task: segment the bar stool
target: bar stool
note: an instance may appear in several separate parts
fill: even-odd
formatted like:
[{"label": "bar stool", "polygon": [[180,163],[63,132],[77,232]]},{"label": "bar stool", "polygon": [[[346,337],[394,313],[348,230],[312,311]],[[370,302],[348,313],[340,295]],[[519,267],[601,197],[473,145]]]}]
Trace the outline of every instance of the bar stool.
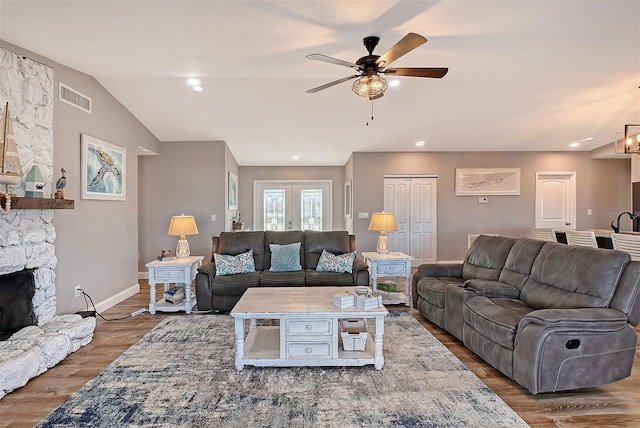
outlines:
[{"label": "bar stool", "polygon": [[629,253],[631,255],[631,259],[636,261],[640,260],[640,235],[622,234],[616,233],[612,233],[613,248],[617,250]]},{"label": "bar stool", "polygon": [[598,248],[595,232],[591,231],[566,230],[567,242],[569,245],[584,246],[589,247]]}]

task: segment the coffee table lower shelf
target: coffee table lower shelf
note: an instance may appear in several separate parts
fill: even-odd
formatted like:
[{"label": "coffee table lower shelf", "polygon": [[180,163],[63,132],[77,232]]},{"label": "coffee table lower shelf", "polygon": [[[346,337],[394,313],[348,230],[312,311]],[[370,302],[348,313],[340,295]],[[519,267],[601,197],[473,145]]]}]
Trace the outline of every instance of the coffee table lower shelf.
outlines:
[{"label": "coffee table lower shelf", "polygon": [[[375,359],[374,342],[369,334],[364,351],[344,351],[341,339],[338,334],[338,345],[337,357],[331,358],[288,358],[281,355],[280,326],[258,326],[250,329],[245,342],[243,364],[259,367],[283,367],[306,366],[354,366],[375,365]],[[235,365],[238,366],[238,360]]]}]

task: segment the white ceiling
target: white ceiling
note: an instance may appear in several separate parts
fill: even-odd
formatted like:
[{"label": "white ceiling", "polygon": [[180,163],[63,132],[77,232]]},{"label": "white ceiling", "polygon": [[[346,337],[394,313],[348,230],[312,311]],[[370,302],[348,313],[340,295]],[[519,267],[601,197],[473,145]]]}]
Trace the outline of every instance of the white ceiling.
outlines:
[{"label": "white ceiling", "polygon": [[[0,0],[0,38],[93,76],[162,141],[225,140],[240,165],[344,165],[353,151],[588,150],[610,143],[626,123],[640,123],[640,1],[331,1],[58,1]],[[429,41],[392,64],[398,67],[450,67],[444,79],[400,78],[401,84],[373,103],[375,119],[367,125],[367,101],[351,92],[350,81],[311,95],[304,90],[353,74],[352,69],[305,59],[306,54],[320,53],[352,62],[366,54],[361,39],[372,34],[382,37],[375,53],[380,55],[410,31],[421,34]],[[206,91],[195,94],[185,81],[189,77],[199,78]],[[569,143],[592,136],[577,149],[569,149]],[[413,146],[419,139],[427,142],[423,149]]]}]

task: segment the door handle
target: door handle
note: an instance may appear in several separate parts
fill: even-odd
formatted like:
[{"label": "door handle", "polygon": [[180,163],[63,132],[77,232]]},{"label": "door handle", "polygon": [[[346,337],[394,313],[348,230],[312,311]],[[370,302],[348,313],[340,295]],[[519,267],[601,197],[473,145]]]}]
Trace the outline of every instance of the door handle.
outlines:
[{"label": "door handle", "polygon": [[570,222],[566,222],[565,224],[566,226],[570,226],[572,224]]}]

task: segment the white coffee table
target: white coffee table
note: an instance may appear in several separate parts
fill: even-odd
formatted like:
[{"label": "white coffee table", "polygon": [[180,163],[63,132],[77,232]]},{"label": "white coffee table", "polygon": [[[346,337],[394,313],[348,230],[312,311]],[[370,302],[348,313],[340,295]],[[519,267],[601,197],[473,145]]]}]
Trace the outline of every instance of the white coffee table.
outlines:
[{"label": "white coffee table", "polygon": [[[379,370],[384,366],[383,350],[384,318],[389,312],[383,307],[365,310],[356,307],[340,308],[333,305],[333,295],[347,291],[355,292],[353,287],[254,287],[248,289],[230,313],[235,319],[236,353],[235,365],[240,372],[247,365],[267,367],[318,366],[360,366],[372,364]],[[343,351],[339,331],[339,319],[375,319],[375,332],[369,334],[364,351]],[[257,319],[279,320],[279,326],[257,326]],[[248,334],[245,330],[246,320],[250,320]]]}]

